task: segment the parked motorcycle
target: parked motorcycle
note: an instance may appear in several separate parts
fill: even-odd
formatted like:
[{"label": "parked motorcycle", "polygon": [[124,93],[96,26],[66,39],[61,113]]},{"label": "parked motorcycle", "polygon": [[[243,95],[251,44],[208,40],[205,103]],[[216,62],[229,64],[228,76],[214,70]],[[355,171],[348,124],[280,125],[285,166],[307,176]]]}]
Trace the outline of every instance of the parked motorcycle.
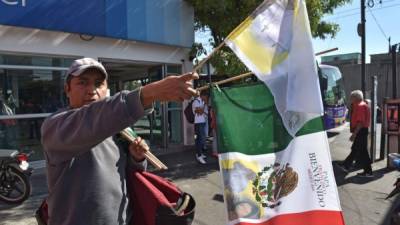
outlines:
[{"label": "parked motorcycle", "polygon": [[5,150],[1,149],[0,152],[0,200],[4,201],[4,202],[13,204],[17,203],[21,203],[29,197],[31,193],[31,186],[29,178],[33,170],[33,169],[29,167],[28,158],[30,154],[21,153],[17,150]]}]

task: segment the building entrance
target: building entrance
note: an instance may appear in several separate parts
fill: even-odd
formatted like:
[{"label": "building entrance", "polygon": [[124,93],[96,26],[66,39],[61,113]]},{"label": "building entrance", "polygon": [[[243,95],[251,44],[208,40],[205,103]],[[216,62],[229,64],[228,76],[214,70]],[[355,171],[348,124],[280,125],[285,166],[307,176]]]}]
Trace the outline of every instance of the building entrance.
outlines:
[{"label": "building entrance", "polygon": [[[142,118],[133,125],[132,127],[138,135],[150,142],[151,145],[155,147],[167,148],[169,144],[180,144],[183,142],[182,127],[182,103],[166,103],[156,102],[153,113]],[[109,80],[110,94],[112,95],[121,90],[132,90],[148,84],[162,79],[168,75],[166,74],[181,74],[181,65],[171,65],[152,63],[132,62],[104,59],[100,59],[109,74]]]}]

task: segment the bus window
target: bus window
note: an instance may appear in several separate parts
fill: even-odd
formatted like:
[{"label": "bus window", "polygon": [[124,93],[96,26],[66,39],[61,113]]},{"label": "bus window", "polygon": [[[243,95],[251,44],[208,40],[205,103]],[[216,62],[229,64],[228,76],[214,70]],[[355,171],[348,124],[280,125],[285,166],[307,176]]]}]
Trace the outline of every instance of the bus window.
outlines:
[{"label": "bus window", "polygon": [[322,87],[321,87],[324,100],[323,98],[324,104],[325,104],[329,106],[344,105],[345,103],[345,96],[344,89],[342,81],[342,77],[340,71],[335,67],[323,67],[322,69],[321,67],[322,79],[321,78]]},{"label": "bus window", "polygon": [[324,124],[326,129],[330,129],[339,126],[344,123],[346,118],[347,110],[345,103],[345,94],[342,76],[339,69],[336,67],[324,65],[320,65],[319,69],[319,73],[321,93],[324,109]]}]

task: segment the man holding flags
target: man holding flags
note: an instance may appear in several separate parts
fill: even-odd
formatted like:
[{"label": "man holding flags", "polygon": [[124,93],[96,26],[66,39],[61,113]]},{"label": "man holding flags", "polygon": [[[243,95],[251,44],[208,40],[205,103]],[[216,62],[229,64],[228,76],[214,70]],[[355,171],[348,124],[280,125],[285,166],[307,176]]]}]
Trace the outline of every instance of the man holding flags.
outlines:
[{"label": "man holding flags", "polygon": [[188,73],[181,76],[170,76],[162,80],[150,84],[133,91],[123,91],[107,98],[107,81],[108,75],[102,64],[92,58],[83,58],[74,61],[68,71],[65,83],[65,91],[69,101],[69,107],[55,113],[46,119],[42,126],[42,141],[46,161],[49,195],[47,199],[49,216],[48,225],[89,225],[112,224],[127,225],[130,221],[132,213],[130,207],[135,203],[128,200],[126,174],[127,165],[143,170],[146,165],[143,148],[139,147],[139,141],[130,145],[128,150],[119,145],[114,136],[119,132],[134,123],[143,116],[152,111],[152,102],[157,101],[182,101],[198,94],[192,87],[192,80],[198,78],[197,73]]}]

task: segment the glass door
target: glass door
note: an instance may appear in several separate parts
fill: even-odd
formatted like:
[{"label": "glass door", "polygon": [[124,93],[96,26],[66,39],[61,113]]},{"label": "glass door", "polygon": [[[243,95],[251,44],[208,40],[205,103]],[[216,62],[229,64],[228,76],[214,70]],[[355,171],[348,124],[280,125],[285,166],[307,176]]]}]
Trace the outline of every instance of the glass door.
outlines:
[{"label": "glass door", "polygon": [[[173,102],[169,102],[168,105],[167,109],[168,117],[168,142],[171,143],[175,144],[179,144],[183,143],[183,136],[182,132],[183,128],[182,119],[183,121],[182,112],[182,103]],[[167,75],[170,74],[174,75],[175,74],[180,74],[182,73],[182,69],[181,65],[167,65]]]},{"label": "glass door", "polygon": [[[137,134],[146,140],[148,140],[151,145],[164,148],[167,148],[169,143],[183,143],[182,130],[182,104],[180,103],[171,102],[167,103],[155,102],[154,111],[149,115],[145,116],[137,121],[133,126],[133,128]],[[165,76],[164,74],[181,74],[181,65],[150,65],[132,64],[128,67],[129,63],[125,65],[118,63],[120,70],[115,70],[116,65],[106,61],[110,75],[109,84],[111,95],[121,90],[133,90],[141,86],[160,80]],[[146,70],[142,69],[147,66]],[[115,72],[111,69],[114,68]],[[130,72],[126,71],[130,69]],[[119,73],[118,71],[123,71]]]},{"label": "glass door", "polygon": [[[169,143],[179,144],[183,142],[182,129],[182,103],[171,102],[167,103],[156,102],[153,113],[139,120],[135,125],[135,130],[143,137],[149,140],[151,144],[165,148],[167,148]],[[166,75],[162,74],[181,74],[181,65],[161,65],[149,68],[148,73],[148,78],[146,82],[142,82],[143,85],[160,80]]]},{"label": "glass door", "polygon": [[[151,144],[154,145],[159,146],[163,146],[164,140],[163,129],[164,125],[163,120],[163,115],[162,104],[159,102],[155,102],[154,109],[153,113],[147,116],[148,118],[147,117],[149,124],[149,139]],[[162,79],[163,77],[162,70],[162,66],[161,65],[159,66],[155,66],[148,69],[148,83],[151,83]]]}]

